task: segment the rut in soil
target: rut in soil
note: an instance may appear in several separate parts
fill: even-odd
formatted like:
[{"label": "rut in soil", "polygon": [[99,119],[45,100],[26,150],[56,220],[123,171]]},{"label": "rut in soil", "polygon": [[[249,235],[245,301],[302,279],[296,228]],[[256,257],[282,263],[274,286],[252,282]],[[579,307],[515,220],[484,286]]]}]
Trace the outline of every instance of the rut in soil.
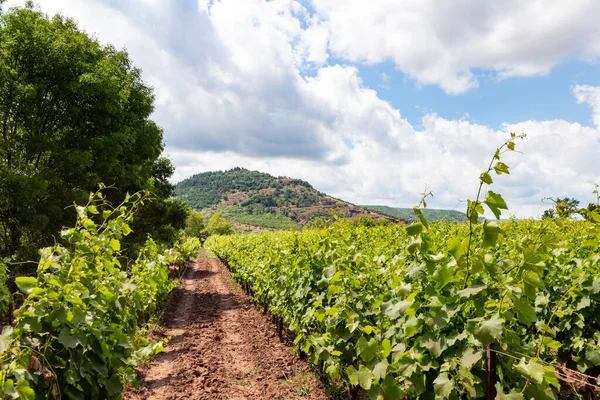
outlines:
[{"label": "rut in soil", "polygon": [[139,368],[140,388],[128,390],[125,398],[134,399],[325,399],[331,398],[305,361],[300,360],[290,347],[280,341],[268,317],[260,313],[232,280],[224,265],[216,258],[204,252],[189,268],[172,295],[165,314],[163,328],[157,333],[171,338],[164,351]]}]

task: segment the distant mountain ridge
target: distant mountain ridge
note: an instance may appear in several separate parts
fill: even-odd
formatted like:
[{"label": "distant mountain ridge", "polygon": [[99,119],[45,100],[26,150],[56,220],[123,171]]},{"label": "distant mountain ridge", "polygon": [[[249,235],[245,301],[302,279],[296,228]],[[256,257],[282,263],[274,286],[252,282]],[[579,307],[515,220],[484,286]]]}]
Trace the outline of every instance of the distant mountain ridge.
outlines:
[{"label": "distant mountain ridge", "polygon": [[309,182],[283,176],[276,177],[266,173],[244,169],[239,167],[226,171],[207,172],[194,175],[176,184],[175,195],[193,208],[207,215],[218,211],[226,218],[242,226],[276,229],[300,228],[319,219],[324,220],[331,219],[333,215],[350,218],[367,216],[375,220],[397,221],[395,217],[368,210],[318,191]]},{"label": "distant mountain ridge", "polygon": [[[468,221],[466,213],[454,210],[438,209],[428,209],[423,209],[423,213],[426,218],[431,221],[446,221],[455,223],[466,222]],[[363,208],[372,211],[386,215],[406,220],[410,222],[414,221],[416,217],[412,208],[399,208],[386,206],[362,205]]]}]

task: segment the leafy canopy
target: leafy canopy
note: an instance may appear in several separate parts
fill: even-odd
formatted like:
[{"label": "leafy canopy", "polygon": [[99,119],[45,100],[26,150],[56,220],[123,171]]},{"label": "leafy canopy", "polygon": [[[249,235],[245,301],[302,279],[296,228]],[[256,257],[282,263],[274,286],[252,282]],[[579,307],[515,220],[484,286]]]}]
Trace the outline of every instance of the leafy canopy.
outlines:
[{"label": "leafy canopy", "polygon": [[226,235],[231,234],[235,231],[232,226],[226,219],[222,217],[220,213],[215,213],[210,217],[208,224],[208,233],[211,235]]},{"label": "leafy canopy", "polygon": [[[143,82],[140,70],[133,65],[127,53],[101,44],[78,28],[74,22],[59,15],[50,18],[29,4],[26,8],[12,8],[0,14],[0,257],[16,254],[19,259],[36,259],[37,248],[52,244],[55,232],[75,219],[74,202],[84,202],[89,192],[95,190],[99,181],[115,188],[106,192],[107,200],[116,204],[123,200],[127,192],[150,190],[156,200],[139,214],[139,219],[148,218],[152,220],[152,226],[137,225],[138,221],[132,223],[133,234],[127,238],[128,248],[142,245],[147,233],[153,233],[161,227],[172,224],[178,229],[183,227],[186,213],[182,206],[166,200],[175,188],[167,182],[174,169],[168,160],[159,158],[162,151],[162,130],[149,118],[153,110],[154,97],[151,88]],[[158,232],[159,239],[173,240],[174,231]]]}]

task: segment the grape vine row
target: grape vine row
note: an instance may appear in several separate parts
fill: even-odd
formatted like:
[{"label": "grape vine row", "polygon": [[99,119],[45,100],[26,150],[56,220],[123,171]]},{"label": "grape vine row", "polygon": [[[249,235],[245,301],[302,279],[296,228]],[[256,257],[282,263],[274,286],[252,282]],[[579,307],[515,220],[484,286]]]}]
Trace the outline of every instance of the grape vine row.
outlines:
[{"label": "grape vine row", "polygon": [[[600,365],[600,216],[596,214],[590,221],[540,220],[478,221],[486,206],[498,218],[507,207],[500,194],[480,190],[481,197],[468,202],[469,224],[428,223],[418,206],[414,208],[419,221],[407,227],[397,226],[360,227],[341,221],[327,229],[210,237],[205,245],[230,266],[236,279],[248,286],[256,301],[267,306],[273,315],[281,318],[296,335],[296,345],[336,383],[367,390],[371,399],[426,398],[453,399],[482,397],[486,390],[486,347],[521,356],[517,362],[511,357],[498,357],[495,391],[498,399],[556,399],[563,385],[555,365],[563,365],[583,372]],[[513,136],[495,153],[489,168],[480,175],[481,186],[493,184],[492,173],[507,174],[510,168],[499,160],[502,152],[514,150]]]}]

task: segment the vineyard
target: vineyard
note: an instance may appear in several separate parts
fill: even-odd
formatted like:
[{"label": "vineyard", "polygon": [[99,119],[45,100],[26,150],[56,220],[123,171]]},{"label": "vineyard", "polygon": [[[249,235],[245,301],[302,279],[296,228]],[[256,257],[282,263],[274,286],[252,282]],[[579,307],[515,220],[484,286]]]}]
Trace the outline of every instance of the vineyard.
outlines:
[{"label": "vineyard", "polygon": [[[146,337],[148,322],[164,302],[176,282],[169,277],[168,265],[182,266],[197,253],[200,243],[198,239],[188,239],[163,253],[152,239],[148,240],[136,259],[126,264],[122,264],[121,239],[131,233],[130,225],[137,210],[148,198],[148,193],[140,192],[126,198],[122,204],[113,208],[107,203],[102,190],[91,194],[87,206],[77,206],[77,221],[74,227],[64,229],[60,235],[65,244],[42,249],[36,276],[16,277],[16,284],[22,294],[13,325],[5,327],[0,338],[0,396],[7,399],[62,398],[80,399],[87,398],[120,398],[124,385],[136,383],[135,367],[142,361],[162,350],[163,342],[150,340]],[[7,307],[11,300],[7,288],[2,286],[2,306]]]},{"label": "vineyard", "polygon": [[[581,188],[600,178],[596,161],[600,140],[600,87],[576,82],[594,74],[574,67],[600,57],[600,41],[593,14],[579,5],[502,6],[465,2],[450,7],[436,2],[211,1],[195,2],[67,2],[0,0],[0,389],[0,399],[255,400],[410,399],[587,400],[600,399],[600,184],[595,183],[594,200]],[[428,209],[428,188],[416,207],[406,209],[370,203],[382,199],[404,207],[420,182],[433,178],[446,207],[463,195],[464,176],[503,131],[508,135],[479,176],[475,198],[464,201],[466,211]],[[533,157],[520,165],[519,179],[503,187],[516,202],[515,215],[532,216],[532,197],[559,194],[539,219],[504,219],[509,208],[494,182],[511,173],[505,157],[526,134],[509,133],[510,128],[531,130]],[[592,127],[555,95],[569,85],[577,103],[592,108]],[[490,87],[516,77],[536,77],[535,85],[518,80],[515,93]],[[254,165],[283,173],[296,171],[303,180],[251,170]],[[415,47],[391,45],[397,36],[432,45]],[[555,88],[541,80],[560,64]],[[372,204],[360,206],[338,198],[336,193]],[[127,49],[152,73],[144,77]],[[437,112],[444,92],[452,106]],[[457,97],[480,86],[486,90],[468,97]],[[374,16],[372,37],[363,25]],[[559,111],[554,120],[540,121],[540,117]],[[517,115],[532,112],[519,124]],[[393,29],[408,26],[409,35]],[[228,165],[228,171],[205,170]]]},{"label": "vineyard", "polygon": [[485,220],[478,222],[486,206],[497,218],[507,206],[500,195],[488,189],[485,200],[480,200],[484,185],[492,184],[492,174],[508,174],[508,166],[499,160],[504,149],[514,150],[514,141],[509,141],[496,152],[488,169],[481,174],[479,195],[468,203],[469,224],[428,223],[419,207],[414,208],[419,221],[405,227],[391,226],[361,227],[341,222],[327,229],[268,233],[210,238],[206,245],[230,266],[236,279],[248,287],[257,303],[265,306],[296,335],[295,344],[337,384],[349,387],[354,396],[358,387],[367,390],[371,399],[426,398],[444,398],[555,399],[563,392],[592,393],[599,388],[596,379],[584,375],[573,377],[573,370],[590,373],[600,367],[600,288],[599,217],[595,212],[587,222],[558,219],[498,222]]},{"label": "vineyard", "polygon": [[440,398],[480,397],[486,390],[486,346],[516,356],[498,358],[496,388],[499,398],[554,399],[561,386],[558,379],[563,365],[583,372],[600,364],[600,258],[598,252],[598,228],[591,223],[559,221],[521,221],[478,227],[473,240],[478,246],[467,267],[465,238],[470,237],[467,225],[435,224],[410,226],[406,229],[397,227],[364,228],[342,223],[328,229],[210,238],[208,244],[211,250],[228,263],[239,281],[249,285],[258,303],[267,305],[271,313],[282,318],[296,334],[296,344],[316,362],[321,362],[324,370],[333,380],[351,387],[358,385],[369,392],[373,398],[396,399],[403,397],[415,398],[432,391]]}]

